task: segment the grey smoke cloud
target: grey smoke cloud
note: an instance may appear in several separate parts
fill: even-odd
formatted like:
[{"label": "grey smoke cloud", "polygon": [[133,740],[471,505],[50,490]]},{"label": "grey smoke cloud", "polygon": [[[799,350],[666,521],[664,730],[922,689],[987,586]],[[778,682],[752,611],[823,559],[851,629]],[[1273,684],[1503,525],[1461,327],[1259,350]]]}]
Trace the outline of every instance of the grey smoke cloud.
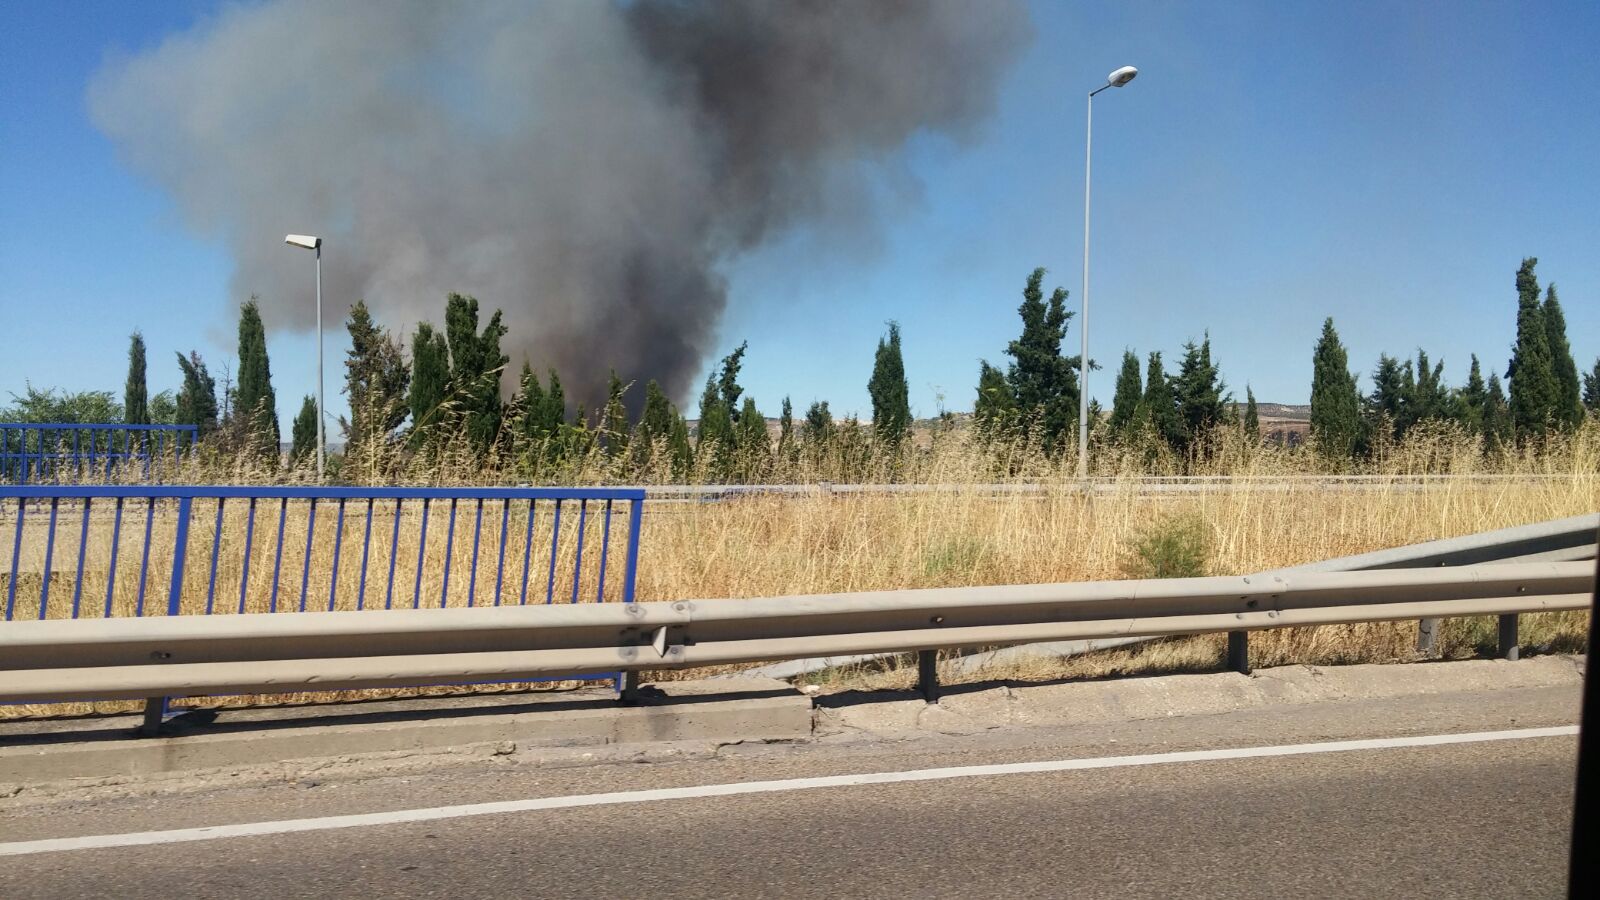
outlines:
[{"label": "grey smoke cloud", "polygon": [[890,162],[912,135],[925,130],[966,138],[991,110],[1000,76],[1032,35],[1026,12],[1017,0],[860,0],[856,2],[522,2],[340,2],[282,0],[231,8],[142,54],[108,61],[89,87],[90,114],[133,168],[172,194],[190,229],[225,242],[236,262],[230,289],[238,300],[259,293],[269,327],[311,327],[308,261],[281,244],[285,232],[323,234],[327,325],[336,326],[350,302],[362,297],[391,326],[440,319],[446,291],[469,293],[505,311],[512,365],[556,366],[581,398],[599,393],[612,366],[627,380],[659,379],[671,395],[685,396],[728,299],[720,264],[793,226],[817,221],[873,165]]}]

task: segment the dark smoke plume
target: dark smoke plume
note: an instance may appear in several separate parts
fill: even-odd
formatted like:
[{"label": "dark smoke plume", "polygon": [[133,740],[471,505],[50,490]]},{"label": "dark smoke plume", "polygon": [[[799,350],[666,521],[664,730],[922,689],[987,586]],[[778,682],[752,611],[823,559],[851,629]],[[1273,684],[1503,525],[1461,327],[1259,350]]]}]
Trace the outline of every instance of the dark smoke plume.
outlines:
[{"label": "dark smoke plume", "polygon": [[1012,0],[865,0],[770,2],[341,2],[284,0],[232,8],[143,54],[108,62],[90,87],[91,114],[136,169],[170,191],[194,231],[227,242],[236,264],[231,288],[237,299],[258,293],[270,325],[310,328],[309,259],[281,243],[290,231],[324,235],[327,324],[335,327],[351,301],[363,297],[393,326],[440,318],[446,291],[469,293],[506,312],[512,365],[556,366],[582,397],[595,395],[613,365],[626,380],[656,378],[676,397],[686,394],[727,300],[719,264],[790,226],[817,221],[841,192],[855,195],[863,166],[888,160],[919,130],[965,136],[992,108],[999,77],[1030,37],[1026,12]]}]

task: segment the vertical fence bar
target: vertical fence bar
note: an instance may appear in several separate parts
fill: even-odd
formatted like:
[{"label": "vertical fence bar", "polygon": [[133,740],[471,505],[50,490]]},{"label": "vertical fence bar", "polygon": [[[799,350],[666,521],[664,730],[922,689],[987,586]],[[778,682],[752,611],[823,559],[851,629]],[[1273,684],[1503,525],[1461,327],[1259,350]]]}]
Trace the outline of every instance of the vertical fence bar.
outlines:
[{"label": "vertical fence bar", "polygon": [[440,598],[440,607],[444,609],[447,605],[447,596],[453,552],[453,539],[457,508],[457,499],[452,497],[450,501],[449,514],[447,529],[447,542],[445,552],[445,559]]},{"label": "vertical fence bar", "polygon": [[136,617],[143,617],[149,557],[151,546],[151,533],[154,519],[155,497],[150,497],[147,503],[145,516],[146,520],[140,570],[139,583],[136,606]]},{"label": "vertical fence bar", "polygon": [[431,504],[429,498],[423,498],[418,555],[414,588],[413,609],[420,609],[421,582],[424,566],[428,519]]},{"label": "vertical fence bar", "polygon": [[494,606],[501,606],[503,575],[509,518],[510,498],[504,498],[502,502],[502,520],[500,530],[500,535],[496,576],[494,592]]},{"label": "vertical fence bar", "polygon": [[598,576],[598,582],[596,596],[596,602],[604,602],[604,590],[607,565],[609,554],[609,540],[611,525],[611,518],[613,507],[613,500],[607,498],[604,509],[602,533],[602,544]]},{"label": "vertical fence bar", "polygon": [[217,577],[220,547],[222,540],[222,530],[225,502],[225,498],[219,497],[217,501],[213,541],[209,570],[206,603],[206,615],[211,615],[214,610],[215,589]]},{"label": "vertical fence bar", "polygon": [[396,498],[389,568],[384,609],[392,609],[392,604],[397,560],[398,556],[398,540],[402,511],[403,500]]},{"label": "vertical fence bar", "polygon": [[120,539],[120,529],[124,506],[124,498],[118,496],[115,501],[115,507],[107,587],[106,592],[104,617],[111,618],[113,610],[114,588],[117,570],[117,562]]},{"label": "vertical fence bar", "polygon": [[14,617],[15,600],[26,507],[26,499],[19,496],[17,500],[18,510],[13,545],[13,550],[8,589],[6,616],[6,621],[12,621]]},{"label": "vertical fence bar", "polygon": [[475,606],[475,593],[477,569],[479,560],[479,553],[481,532],[483,499],[479,498],[476,503],[476,509],[473,536],[473,546],[471,558],[471,571],[469,577],[468,608]]},{"label": "vertical fence bar", "polygon": [[308,525],[303,563],[302,587],[299,602],[299,612],[306,612],[307,595],[316,512],[317,498],[312,496],[309,502]]},{"label": "vertical fence bar", "polygon": [[187,544],[192,498],[186,496],[179,498],[178,515],[174,545],[174,553],[167,609],[168,616],[178,616],[181,612],[181,602],[187,550]]},{"label": "vertical fence bar", "polygon": [[629,603],[634,602],[643,507],[643,496],[636,496],[630,500],[630,520],[625,571],[624,602]]},{"label": "vertical fence bar", "polygon": [[280,511],[274,557],[273,573],[269,606],[269,611],[275,613],[277,609],[277,600],[279,587],[287,511],[288,497],[280,498]]},{"label": "vertical fence bar", "polygon": [[50,514],[47,532],[46,549],[41,576],[40,606],[38,616],[41,620],[45,618],[49,592],[53,559],[53,552],[58,514],[59,498],[52,496],[50,506]]},{"label": "vertical fence bar", "polygon": [[562,500],[558,498],[555,502],[549,569],[547,583],[547,595],[546,604],[553,603],[553,590],[554,586],[562,504]]},{"label": "vertical fence bar", "polygon": [[570,602],[576,604],[578,600],[582,567],[582,556],[586,527],[586,517],[587,499],[580,499],[580,514],[578,526],[573,580]]},{"label": "vertical fence bar", "polygon": [[364,531],[362,555],[358,585],[358,610],[364,609],[364,601],[369,555],[372,521],[374,509],[374,499],[369,497],[367,501],[366,519]]},{"label": "vertical fence bar", "polygon": [[85,497],[84,501],[77,560],[72,611],[72,619],[79,619],[83,580],[83,574],[88,543],[88,535],[92,498]]},{"label": "vertical fence bar", "polygon": [[521,593],[519,605],[526,605],[531,561],[531,547],[535,517],[536,499],[529,497],[528,506],[528,514],[522,570]]},{"label": "vertical fence bar", "polygon": [[342,497],[338,499],[335,536],[329,592],[328,605],[328,610],[333,611],[335,607],[337,583],[342,543],[342,533],[344,524],[346,500]]},{"label": "vertical fence bar", "polygon": [[242,559],[242,570],[240,584],[238,612],[242,614],[246,611],[247,599],[247,589],[250,571],[254,523],[257,498],[249,498],[247,513],[247,526]]}]

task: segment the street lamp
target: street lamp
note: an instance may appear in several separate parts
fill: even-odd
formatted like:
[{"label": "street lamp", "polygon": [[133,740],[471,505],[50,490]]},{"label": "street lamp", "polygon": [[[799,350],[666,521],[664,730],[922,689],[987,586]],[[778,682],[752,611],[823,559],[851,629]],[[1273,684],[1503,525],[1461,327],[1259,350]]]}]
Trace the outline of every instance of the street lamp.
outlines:
[{"label": "street lamp", "polygon": [[317,473],[320,482],[324,477],[325,460],[324,421],[322,299],[320,266],[322,239],[316,236],[293,234],[288,234],[285,240],[287,244],[316,251],[316,309],[317,331]]},{"label": "street lamp", "polygon": [[1092,101],[1095,95],[1108,88],[1125,86],[1137,76],[1138,70],[1132,66],[1124,66],[1110,73],[1105,84],[1089,93],[1086,135],[1084,219],[1084,255],[1081,306],[1080,406],[1079,415],[1078,474],[1079,479],[1087,479],[1088,425],[1088,390],[1087,377],[1089,356],[1088,341],[1090,204],[1090,164],[1092,152]]}]

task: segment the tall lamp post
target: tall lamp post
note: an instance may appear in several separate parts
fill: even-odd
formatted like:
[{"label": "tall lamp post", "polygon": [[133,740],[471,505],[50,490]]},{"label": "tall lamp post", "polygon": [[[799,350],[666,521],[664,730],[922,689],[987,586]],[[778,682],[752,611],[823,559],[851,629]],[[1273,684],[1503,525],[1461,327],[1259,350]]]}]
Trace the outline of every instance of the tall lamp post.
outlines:
[{"label": "tall lamp post", "polygon": [[1088,332],[1089,290],[1090,186],[1090,166],[1092,151],[1092,102],[1095,95],[1108,88],[1125,86],[1137,76],[1138,70],[1131,66],[1123,66],[1109,74],[1107,83],[1088,93],[1086,139],[1084,216],[1084,253],[1081,310],[1080,405],[1079,413],[1078,478],[1087,479],[1088,445],[1088,388],[1087,377],[1089,357]]},{"label": "tall lamp post", "polygon": [[322,239],[316,236],[293,234],[288,234],[285,239],[287,244],[315,251],[316,257],[316,305],[317,339],[317,472],[319,481],[323,480],[325,467],[323,346],[322,298],[320,266]]}]

